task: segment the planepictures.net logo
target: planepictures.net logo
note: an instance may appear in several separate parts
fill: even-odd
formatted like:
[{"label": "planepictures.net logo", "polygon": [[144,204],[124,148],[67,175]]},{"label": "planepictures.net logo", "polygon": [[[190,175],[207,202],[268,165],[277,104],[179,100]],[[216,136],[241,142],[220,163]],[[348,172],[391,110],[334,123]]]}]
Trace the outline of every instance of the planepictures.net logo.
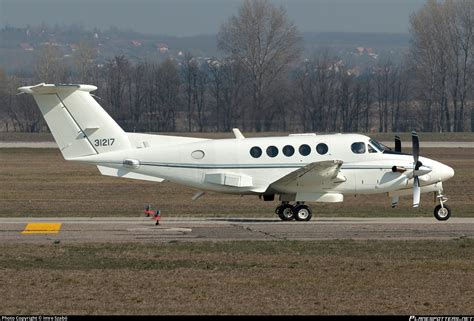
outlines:
[{"label": "planepictures.net logo", "polygon": [[474,321],[474,317],[468,316],[410,316],[408,321]]}]

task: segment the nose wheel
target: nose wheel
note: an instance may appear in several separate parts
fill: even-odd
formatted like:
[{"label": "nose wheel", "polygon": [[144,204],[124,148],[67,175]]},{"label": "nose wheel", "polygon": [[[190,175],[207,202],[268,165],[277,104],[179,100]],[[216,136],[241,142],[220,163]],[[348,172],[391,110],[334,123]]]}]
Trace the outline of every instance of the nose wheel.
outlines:
[{"label": "nose wheel", "polygon": [[284,202],[276,208],[275,213],[279,216],[282,221],[290,221],[294,219],[297,221],[309,221],[312,217],[312,211],[310,207],[301,202],[298,202],[294,205],[289,204],[288,202]]},{"label": "nose wheel", "polygon": [[434,216],[437,220],[442,221],[448,220],[449,219],[451,215],[451,211],[449,207],[448,206],[444,204],[448,199],[443,195],[439,192],[438,191],[437,199],[439,200],[440,204],[435,207],[434,210]]}]

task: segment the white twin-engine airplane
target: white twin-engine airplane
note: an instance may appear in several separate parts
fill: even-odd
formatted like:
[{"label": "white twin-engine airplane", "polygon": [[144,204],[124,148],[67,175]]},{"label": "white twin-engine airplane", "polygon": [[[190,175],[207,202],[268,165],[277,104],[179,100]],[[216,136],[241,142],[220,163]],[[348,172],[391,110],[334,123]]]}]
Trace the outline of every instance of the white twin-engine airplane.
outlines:
[{"label": "white twin-engine airplane", "polygon": [[251,194],[259,195],[266,201],[273,201],[278,194],[281,202],[275,211],[282,220],[310,221],[313,213],[305,201],[324,202],[342,202],[345,195],[385,193],[392,198],[392,208],[397,205],[400,196],[413,194],[413,208],[420,204],[420,193],[433,192],[440,204],[435,207],[434,216],[439,220],[447,220],[450,216],[450,209],[444,204],[447,200],[442,194],[442,182],[454,176],[452,168],[434,160],[419,156],[419,141],[416,133],[412,133],[413,155],[401,153],[401,143],[399,137],[395,137],[395,151],[366,136],[357,134],[334,134],[330,135],[298,134],[281,137],[245,138],[238,129],[234,129],[235,139],[208,139],[124,132],[89,93],[98,88],[90,85],[56,85],[43,83],[38,85],[18,88],[20,92],[33,95],[65,159],[77,162],[96,165],[102,175],[114,176],[159,182],[166,180],[202,190],[245,195]]}]

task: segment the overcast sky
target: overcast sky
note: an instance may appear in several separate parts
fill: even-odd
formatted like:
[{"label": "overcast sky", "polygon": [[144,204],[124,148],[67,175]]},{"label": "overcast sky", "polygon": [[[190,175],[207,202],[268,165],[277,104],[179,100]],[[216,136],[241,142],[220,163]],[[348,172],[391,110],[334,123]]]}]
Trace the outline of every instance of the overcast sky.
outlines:
[{"label": "overcast sky", "polygon": [[[97,28],[106,29],[112,25],[126,29],[132,29],[144,33],[186,36],[201,34],[216,34],[221,24],[230,16],[236,13],[243,0],[102,0],[0,0],[0,23],[2,27],[7,24],[14,26],[36,25],[45,22],[49,24],[81,24],[87,29]],[[409,15],[421,7],[426,0],[273,0],[272,2],[285,7],[290,18],[298,27],[300,31],[324,32],[329,31],[380,32],[408,33]]]}]

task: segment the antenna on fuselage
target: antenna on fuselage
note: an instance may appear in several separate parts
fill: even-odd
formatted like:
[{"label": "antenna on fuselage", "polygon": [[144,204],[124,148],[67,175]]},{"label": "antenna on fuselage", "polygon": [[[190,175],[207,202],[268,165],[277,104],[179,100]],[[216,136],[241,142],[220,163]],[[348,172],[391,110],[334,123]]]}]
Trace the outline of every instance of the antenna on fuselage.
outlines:
[{"label": "antenna on fuselage", "polygon": [[241,132],[238,128],[233,128],[232,130],[236,139],[245,139],[244,135]]}]

